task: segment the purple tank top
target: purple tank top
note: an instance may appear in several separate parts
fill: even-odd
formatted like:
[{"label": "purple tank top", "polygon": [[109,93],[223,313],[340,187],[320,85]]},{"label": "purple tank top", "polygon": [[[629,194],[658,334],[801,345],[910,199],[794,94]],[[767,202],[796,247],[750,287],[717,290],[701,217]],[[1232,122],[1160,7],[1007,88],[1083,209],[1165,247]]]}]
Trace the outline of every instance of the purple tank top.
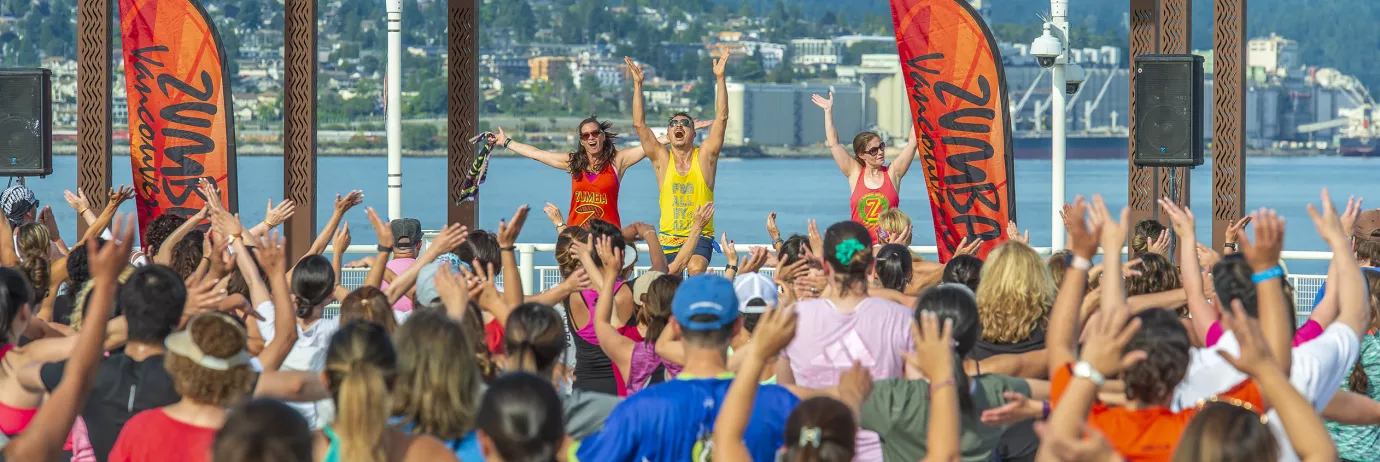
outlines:
[{"label": "purple tank top", "polygon": [[[597,310],[598,294],[598,290],[582,290],[580,293],[583,300],[589,313],[589,318],[585,326],[576,331],[578,335],[591,344],[598,345],[597,335],[594,327],[593,320]],[[614,293],[616,294],[621,288],[624,282],[620,279],[615,282]],[[573,316],[571,319],[573,325]]]},{"label": "purple tank top", "polygon": [[[417,261],[412,258],[397,258],[389,261],[386,265],[386,268],[399,275],[411,267]],[[393,306],[393,310],[401,312],[410,312],[413,307],[413,302],[408,296],[402,296]],[[381,289],[387,290],[390,285],[386,282],[381,283]]]},{"label": "purple tank top", "polygon": [[630,371],[626,386],[628,395],[635,393],[646,387],[651,381],[654,372],[658,370],[659,366],[664,366],[666,377],[672,378],[680,374],[682,367],[664,360],[656,353],[654,344],[646,341],[639,341],[635,344],[630,364]]}]

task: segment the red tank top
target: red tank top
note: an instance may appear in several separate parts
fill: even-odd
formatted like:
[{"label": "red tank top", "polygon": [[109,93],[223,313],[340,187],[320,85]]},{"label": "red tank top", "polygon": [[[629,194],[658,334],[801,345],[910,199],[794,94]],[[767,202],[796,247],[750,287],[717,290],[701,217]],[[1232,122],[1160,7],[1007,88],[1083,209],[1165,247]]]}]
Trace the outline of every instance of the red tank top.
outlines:
[{"label": "red tank top", "polygon": [[850,200],[851,214],[851,220],[863,225],[871,231],[874,243],[878,242],[877,233],[879,217],[886,211],[899,205],[899,196],[888,173],[889,167],[885,166],[881,168],[883,175],[883,184],[878,188],[869,188],[865,181],[866,172],[860,173],[857,183],[853,189]]},{"label": "red tank top", "polygon": [[582,226],[591,219],[599,219],[609,222],[621,228],[621,222],[618,212],[618,197],[620,184],[616,172],[611,165],[607,165],[597,174],[582,172],[572,183],[572,193],[568,219],[566,225],[571,226]]}]

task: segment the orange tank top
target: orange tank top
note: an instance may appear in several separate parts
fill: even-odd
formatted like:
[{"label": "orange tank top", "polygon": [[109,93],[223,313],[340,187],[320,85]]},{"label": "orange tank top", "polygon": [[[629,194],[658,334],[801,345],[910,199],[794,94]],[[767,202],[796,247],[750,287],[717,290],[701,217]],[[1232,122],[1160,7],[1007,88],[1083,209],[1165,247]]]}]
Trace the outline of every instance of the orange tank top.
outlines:
[{"label": "orange tank top", "polygon": [[620,184],[617,174],[612,165],[606,165],[596,174],[591,174],[587,172],[581,172],[577,178],[572,181],[572,191],[569,216],[567,226],[582,226],[592,219],[599,219],[613,224],[621,229],[621,223],[618,211],[618,197]]}]

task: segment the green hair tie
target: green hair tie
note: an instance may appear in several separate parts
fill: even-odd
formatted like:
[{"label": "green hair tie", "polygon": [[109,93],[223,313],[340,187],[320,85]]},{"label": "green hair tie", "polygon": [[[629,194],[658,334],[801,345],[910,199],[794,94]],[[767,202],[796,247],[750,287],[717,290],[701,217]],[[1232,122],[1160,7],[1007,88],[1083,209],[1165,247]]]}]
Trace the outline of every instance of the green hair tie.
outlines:
[{"label": "green hair tie", "polygon": [[855,254],[859,251],[865,250],[867,248],[862,243],[855,238],[850,238],[838,243],[835,247],[835,255],[839,262],[845,264],[849,262]]}]

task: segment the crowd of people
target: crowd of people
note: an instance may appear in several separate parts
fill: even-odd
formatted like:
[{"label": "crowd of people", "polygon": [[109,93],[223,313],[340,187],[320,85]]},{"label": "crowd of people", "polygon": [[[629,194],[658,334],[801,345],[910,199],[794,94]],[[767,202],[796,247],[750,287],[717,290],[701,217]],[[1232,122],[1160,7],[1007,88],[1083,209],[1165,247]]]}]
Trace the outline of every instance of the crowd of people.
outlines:
[{"label": "crowd of people", "polygon": [[[667,139],[659,141],[644,119],[640,68],[632,62],[634,124],[642,146],[619,151],[610,125],[593,117],[579,124],[580,142],[569,154],[542,151],[499,132],[479,137],[572,174],[570,215],[549,202],[544,210],[559,233],[555,248],[562,282],[539,293],[525,294],[515,250],[530,210],[525,205],[490,231],[449,224],[427,241],[417,219],[381,220],[371,208],[365,214],[380,245],[369,258],[346,262],[342,251],[352,240],[347,218],[364,200],[359,190],[337,195],[332,216],[304,256],[290,262],[275,228],[296,212],[290,200],[270,206],[263,222],[248,227],[220,202],[221,192],[205,181],[196,190],[208,205],[190,217],[162,214],[136,236],[134,218],[116,216],[132,190],[111,190],[99,215],[83,191],[65,195],[88,231],[67,246],[49,209],[21,184],[0,194],[12,246],[0,246],[0,409],[1,461],[617,461],[706,460],[875,461],[1172,460],[1176,461],[1375,460],[1380,457],[1380,315],[1380,274],[1364,269],[1380,263],[1380,211],[1362,211],[1359,199],[1338,210],[1325,190],[1309,215],[1333,255],[1326,286],[1306,322],[1297,324],[1292,290],[1280,263],[1284,219],[1272,210],[1259,210],[1230,227],[1224,249],[1198,244],[1193,212],[1162,200],[1170,225],[1131,222],[1096,196],[1075,199],[1064,210],[1068,247],[1043,258],[1011,223],[1007,240],[979,259],[980,240],[966,240],[946,263],[924,260],[909,249],[914,231],[895,194],[916,150],[911,144],[888,166],[880,136],[859,133],[849,153],[832,130],[831,98],[820,97],[828,142],[852,188],[850,219],[785,236],[771,214],[766,229],[773,243],[741,254],[726,235],[714,236],[714,178],[728,114],[722,56],[714,66],[719,88],[715,118],[707,126],[682,113],[669,119]],[[624,172],[645,157],[653,163],[661,194],[660,226],[619,222],[618,186]],[[369,268],[360,287],[341,285],[345,266]],[[646,242],[649,271],[640,269],[636,242]],[[722,273],[709,267],[722,254]],[[699,146],[696,131],[711,129]]]}]

